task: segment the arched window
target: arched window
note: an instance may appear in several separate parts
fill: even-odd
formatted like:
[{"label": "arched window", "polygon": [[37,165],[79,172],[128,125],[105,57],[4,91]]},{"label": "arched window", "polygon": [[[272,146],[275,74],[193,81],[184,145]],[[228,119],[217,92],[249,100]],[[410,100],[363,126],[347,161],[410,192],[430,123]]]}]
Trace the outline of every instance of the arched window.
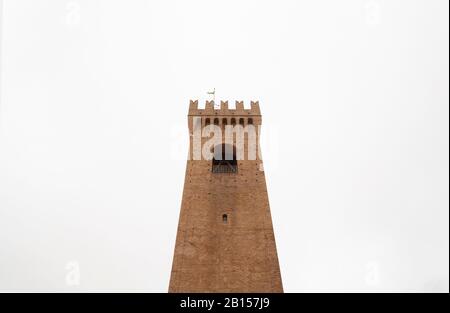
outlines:
[{"label": "arched window", "polygon": [[211,119],[207,118],[205,120],[205,126],[211,125],[210,124],[210,120]]},{"label": "arched window", "polygon": [[236,150],[234,146],[229,144],[221,144],[215,146],[213,152],[214,156],[212,162],[212,173],[237,173],[237,165]]},{"label": "arched window", "polygon": [[227,214],[223,214],[222,217],[223,224],[224,222],[225,224],[228,222],[228,218]]},{"label": "arched window", "polygon": [[214,125],[219,125],[219,120],[220,119],[216,118],[214,120]]},{"label": "arched window", "polygon": [[239,120],[239,124],[243,126],[244,126],[244,118],[240,118]]},{"label": "arched window", "polygon": [[251,118],[248,119],[248,124],[251,125],[253,124],[253,119]]},{"label": "arched window", "polygon": [[222,124],[225,125],[227,125],[227,118],[223,118],[222,120]]},{"label": "arched window", "polygon": [[231,120],[231,125],[234,125],[232,126],[236,125],[236,120],[237,119],[233,118]]}]

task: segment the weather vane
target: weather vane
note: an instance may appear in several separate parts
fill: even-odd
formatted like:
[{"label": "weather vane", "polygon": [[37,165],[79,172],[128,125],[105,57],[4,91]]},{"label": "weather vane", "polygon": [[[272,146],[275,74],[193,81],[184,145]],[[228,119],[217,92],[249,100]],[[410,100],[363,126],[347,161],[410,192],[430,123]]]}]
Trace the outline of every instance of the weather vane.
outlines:
[{"label": "weather vane", "polygon": [[214,87],[213,91],[208,91],[207,93],[208,95],[212,95],[212,99],[214,103],[215,99],[215,89]]}]

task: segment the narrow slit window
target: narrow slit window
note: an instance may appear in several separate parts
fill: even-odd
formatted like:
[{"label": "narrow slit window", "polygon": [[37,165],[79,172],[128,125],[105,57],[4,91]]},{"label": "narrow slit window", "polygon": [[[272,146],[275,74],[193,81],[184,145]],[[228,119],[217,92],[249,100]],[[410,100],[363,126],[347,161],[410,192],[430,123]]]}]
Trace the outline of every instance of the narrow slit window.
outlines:
[{"label": "narrow slit window", "polygon": [[222,216],[222,220],[225,225],[228,221],[228,218],[227,214],[223,214]]}]

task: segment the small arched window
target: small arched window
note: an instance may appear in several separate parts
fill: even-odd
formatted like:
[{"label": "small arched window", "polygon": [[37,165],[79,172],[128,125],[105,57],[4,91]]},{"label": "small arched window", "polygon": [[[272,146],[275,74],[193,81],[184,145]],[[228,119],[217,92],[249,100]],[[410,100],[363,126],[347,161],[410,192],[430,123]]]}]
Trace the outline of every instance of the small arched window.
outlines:
[{"label": "small arched window", "polygon": [[225,225],[228,221],[228,218],[227,214],[223,214],[222,216],[222,220]]},{"label": "small arched window", "polygon": [[210,124],[210,120],[211,119],[207,118],[205,120],[205,126],[211,125]]},{"label": "small arched window", "polygon": [[220,119],[216,118],[214,120],[214,125],[219,125],[219,120]]},{"label": "small arched window", "polygon": [[240,118],[239,120],[239,124],[243,126],[244,124],[244,118]]},{"label": "small arched window", "polygon": [[236,125],[236,120],[237,119],[233,118],[231,120],[231,125],[234,125],[232,126]]},{"label": "small arched window", "polygon": [[248,124],[251,125],[253,124],[253,119],[251,118],[248,119]]},{"label": "small arched window", "polygon": [[222,120],[222,124],[225,125],[227,125],[227,118],[223,118]]}]

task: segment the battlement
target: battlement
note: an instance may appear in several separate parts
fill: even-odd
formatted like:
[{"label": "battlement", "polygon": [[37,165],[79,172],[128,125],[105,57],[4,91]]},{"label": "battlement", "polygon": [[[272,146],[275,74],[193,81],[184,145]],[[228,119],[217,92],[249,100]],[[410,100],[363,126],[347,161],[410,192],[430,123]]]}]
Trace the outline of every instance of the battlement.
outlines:
[{"label": "battlement", "polygon": [[259,101],[250,101],[251,107],[250,109],[244,109],[244,101],[235,101],[236,105],[236,109],[230,109],[228,106],[228,101],[220,101],[220,108],[214,108],[214,101],[206,101],[205,109],[198,109],[198,100],[190,100],[189,111],[188,116],[211,115],[226,115],[237,116],[241,115],[252,116],[260,116],[261,114],[260,112]]}]

